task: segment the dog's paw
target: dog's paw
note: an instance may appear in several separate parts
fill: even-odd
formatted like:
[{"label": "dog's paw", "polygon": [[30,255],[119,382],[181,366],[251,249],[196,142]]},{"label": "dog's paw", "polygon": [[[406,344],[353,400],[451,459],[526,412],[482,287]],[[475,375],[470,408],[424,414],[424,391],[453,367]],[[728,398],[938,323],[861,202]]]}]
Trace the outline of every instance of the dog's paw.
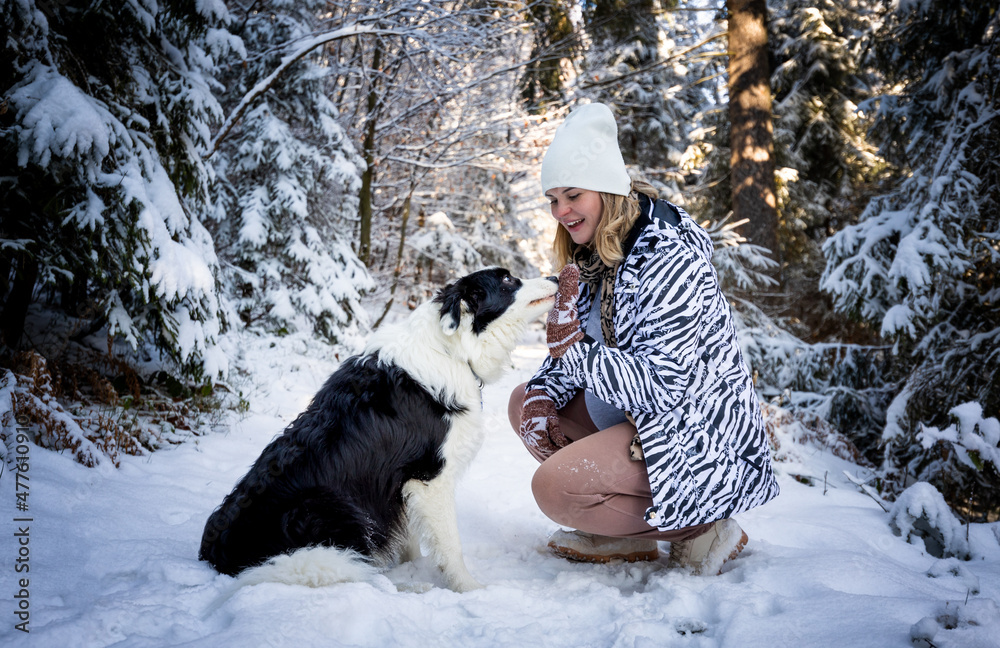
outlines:
[{"label": "dog's paw", "polygon": [[630,444],[630,458],[634,461],[641,461],[644,459],[644,455],[639,435],[637,433],[633,438]]},{"label": "dog's paw", "polygon": [[448,587],[451,591],[460,593],[465,592],[470,592],[479,589],[483,589],[482,584],[474,578],[468,571],[463,574],[452,574],[450,578],[444,579],[448,582]]},{"label": "dog's paw", "polygon": [[451,582],[449,587],[454,591],[460,593],[465,593],[484,588],[484,586],[471,577]]}]

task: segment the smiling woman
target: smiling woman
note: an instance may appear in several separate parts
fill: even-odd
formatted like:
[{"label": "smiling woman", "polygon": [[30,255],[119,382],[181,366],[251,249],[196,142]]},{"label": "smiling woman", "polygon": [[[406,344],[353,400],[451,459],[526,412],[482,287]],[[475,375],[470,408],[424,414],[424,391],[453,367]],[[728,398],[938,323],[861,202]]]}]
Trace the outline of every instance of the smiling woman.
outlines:
[{"label": "smiling woman", "polygon": [[651,560],[658,556],[658,541],[671,542],[671,563],[711,575],[742,550],[749,538],[731,516],[771,500],[777,493],[759,404],[737,342],[731,314],[711,263],[712,243],[707,234],[681,208],[659,199],[653,187],[629,179],[617,141],[617,127],[609,107],[594,103],[574,110],[559,128],[541,166],[542,187],[558,225],[554,245],[561,282],[547,326],[549,356],[530,381],[514,390],[509,407],[510,422],[534,457],[541,462],[531,484],[539,508],[553,520],[573,530],[553,533],[548,546],[560,557],[593,562]]}]

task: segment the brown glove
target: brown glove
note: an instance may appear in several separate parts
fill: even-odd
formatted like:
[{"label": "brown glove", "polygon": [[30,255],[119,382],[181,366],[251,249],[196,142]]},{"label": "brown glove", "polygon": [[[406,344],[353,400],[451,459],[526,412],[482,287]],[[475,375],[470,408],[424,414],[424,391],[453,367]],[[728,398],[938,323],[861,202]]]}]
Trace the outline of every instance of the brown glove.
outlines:
[{"label": "brown glove", "polygon": [[555,303],[547,318],[547,341],[550,355],[554,358],[560,358],[575,343],[584,338],[584,334],[578,316],[577,302],[580,294],[579,277],[579,269],[574,263],[564,267],[559,275],[559,287],[555,299]]},{"label": "brown glove", "polygon": [[533,388],[527,391],[523,403],[519,434],[529,449],[535,449],[534,453],[539,460],[543,460],[554,453],[560,448],[568,445],[569,441],[561,432],[555,403],[543,389]]}]

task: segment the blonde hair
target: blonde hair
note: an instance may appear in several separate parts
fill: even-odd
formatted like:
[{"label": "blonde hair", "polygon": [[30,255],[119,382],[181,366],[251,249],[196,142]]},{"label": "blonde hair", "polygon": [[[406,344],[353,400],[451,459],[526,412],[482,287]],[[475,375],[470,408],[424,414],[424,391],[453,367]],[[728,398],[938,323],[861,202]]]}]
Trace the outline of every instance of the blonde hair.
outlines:
[{"label": "blonde hair", "polygon": [[553,244],[556,270],[560,270],[566,265],[572,262],[580,247],[585,247],[595,250],[603,262],[610,267],[614,267],[622,258],[622,244],[640,214],[638,193],[642,193],[654,200],[659,196],[658,190],[644,181],[632,179],[630,195],[626,196],[600,192],[602,203],[602,213],[592,241],[582,246],[573,242],[567,230],[558,226]]}]

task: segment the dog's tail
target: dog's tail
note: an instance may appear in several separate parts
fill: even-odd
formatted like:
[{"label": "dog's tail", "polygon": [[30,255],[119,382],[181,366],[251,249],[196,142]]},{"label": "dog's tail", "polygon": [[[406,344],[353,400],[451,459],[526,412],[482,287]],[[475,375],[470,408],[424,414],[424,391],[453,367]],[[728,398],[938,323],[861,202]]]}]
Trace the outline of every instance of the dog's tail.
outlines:
[{"label": "dog's tail", "polygon": [[352,550],[320,546],[299,549],[290,554],[279,555],[260,565],[244,571],[237,579],[241,587],[269,582],[320,587],[342,582],[365,581],[379,571],[359,553]]},{"label": "dog's tail", "polygon": [[317,546],[299,549],[290,554],[279,555],[258,566],[246,570],[236,577],[233,582],[216,597],[205,612],[205,616],[210,615],[242,587],[270,582],[313,587],[320,587],[345,582],[357,582],[369,580],[380,571],[361,554],[353,550],[330,547]]}]

